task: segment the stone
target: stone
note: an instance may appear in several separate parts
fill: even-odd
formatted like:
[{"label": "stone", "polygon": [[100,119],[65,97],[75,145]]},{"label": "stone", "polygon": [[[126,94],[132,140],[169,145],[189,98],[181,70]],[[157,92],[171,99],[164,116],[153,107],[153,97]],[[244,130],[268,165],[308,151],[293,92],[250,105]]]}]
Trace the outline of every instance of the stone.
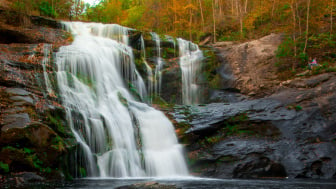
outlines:
[{"label": "stone", "polygon": [[182,187],[178,187],[174,185],[164,184],[159,183],[155,182],[147,182],[143,183],[140,183],[129,185],[117,187],[116,189],[179,189]]},{"label": "stone", "polygon": [[[260,39],[238,44],[235,44],[231,42],[220,42],[212,45],[215,49],[219,58],[221,59],[220,66],[217,70],[217,74],[221,77],[221,82],[225,83],[227,80],[226,76],[228,75],[227,70],[231,70],[232,77],[230,75],[230,87],[239,89],[244,94],[256,94],[259,96],[265,96],[270,93],[270,88],[277,86],[280,82],[276,77],[277,68],[274,66],[275,58],[275,53],[284,36],[280,34],[271,34]],[[225,67],[229,69],[221,69],[221,67]],[[226,87],[224,84],[218,87]]]},{"label": "stone", "polygon": [[19,177],[23,178],[24,182],[34,182],[43,181],[46,179],[42,177],[41,176],[36,174],[37,173],[29,172],[24,172],[22,173],[16,174],[17,177]]},{"label": "stone", "polygon": [[6,89],[5,91],[10,94],[24,96],[30,95],[31,93],[21,88],[6,88]]},{"label": "stone", "polygon": [[34,105],[34,101],[31,97],[27,96],[13,96],[9,98],[11,99],[11,100],[23,102],[23,104]]},{"label": "stone", "polygon": [[25,128],[31,121],[29,115],[26,113],[18,113],[20,114],[15,114],[5,115],[3,119],[4,119],[4,125],[1,129],[2,132],[9,130],[7,129],[20,128]]}]

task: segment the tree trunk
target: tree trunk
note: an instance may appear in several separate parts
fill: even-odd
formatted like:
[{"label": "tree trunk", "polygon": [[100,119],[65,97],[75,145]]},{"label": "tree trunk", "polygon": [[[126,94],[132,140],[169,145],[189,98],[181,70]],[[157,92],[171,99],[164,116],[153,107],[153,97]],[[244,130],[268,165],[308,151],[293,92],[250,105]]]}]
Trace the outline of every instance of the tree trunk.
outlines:
[{"label": "tree trunk", "polygon": [[247,11],[248,0],[245,0],[245,3],[244,12],[246,15]]},{"label": "tree trunk", "polygon": [[[192,8],[190,8],[189,15],[190,13],[189,26],[189,40],[192,41]],[[192,4],[191,0],[189,0],[189,3]]]},{"label": "tree trunk", "polygon": [[238,8],[239,14],[239,18],[240,26],[240,30],[241,38],[243,38],[243,12],[241,3],[239,2],[238,6],[239,10]]},{"label": "tree trunk", "polygon": [[215,9],[214,0],[212,0],[212,6],[213,12],[212,10],[213,14],[213,31],[214,33],[213,32],[214,38],[214,44],[216,41],[216,28],[215,13]]},{"label": "tree trunk", "polygon": [[199,4],[201,13],[202,25],[202,31],[206,30],[203,28],[205,27],[204,20],[203,9],[202,5],[201,0],[199,0]]},{"label": "tree trunk", "polygon": [[306,53],[306,51],[308,40],[309,25],[309,19],[310,5],[311,0],[308,0],[307,3],[307,12],[306,27],[306,31],[305,44],[304,48],[303,53]]},{"label": "tree trunk", "polygon": [[273,0],[272,11],[271,16],[273,19],[274,15],[275,5],[276,0]]},{"label": "tree trunk", "polygon": [[[291,6],[293,17],[293,34],[294,50],[294,56],[295,60],[296,60],[297,53],[296,42],[296,9],[294,8],[295,4],[294,0],[292,0]],[[296,61],[295,61],[293,61],[292,68],[292,70],[295,70],[295,67]]]},{"label": "tree trunk", "polygon": [[331,17],[330,15],[330,20],[331,24],[329,25],[331,25],[330,28],[330,39],[332,37],[333,27],[333,12],[334,4],[334,0],[332,0],[331,3],[331,14],[330,12]]},{"label": "tree trunk", "polygon": [[238,18],[239,14],[239,2],[237,2],[241,0],[236,0],[236,14]]},{"label": "tree trunk", "polygon": [[234,14],[234,0],[231,0],[231,11],[233,17]]},{"label": "tree trunk", "polygon": [[301,21],[298,9],[298,4],[297,0],[295,0],[296,4],[296,13],[298,17],[299,31],[300,37],[302,34],[302,32]]}]

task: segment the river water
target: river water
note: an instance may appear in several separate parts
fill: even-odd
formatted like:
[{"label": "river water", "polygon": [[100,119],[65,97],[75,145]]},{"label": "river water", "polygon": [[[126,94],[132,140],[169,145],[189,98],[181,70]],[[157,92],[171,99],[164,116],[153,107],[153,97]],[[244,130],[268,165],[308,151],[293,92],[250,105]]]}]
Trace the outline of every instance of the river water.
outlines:
[{"label": "river water", "polygon": [[[23,186],[19,188],[44,188],[85,189],[110,189],[117,188],[123,186],[128,186],[133,184],[153,182],[165,185],[173,185],[176,187],[160,187],[166,189],[170,188],[193,189],[214,189],[218,188],[231,189],[336,189],[336,181],[328,180],[308,180],[292,179],[270,180],[251,180],[229,179],[214,179],[198,178],[164,179],[155,178],[137,179],[131,178],[133,179],[79,179],[71,181],[64,182],[50,183],[36,183]],[[11,188],[10,186],[4,187],[7,188]]]}]

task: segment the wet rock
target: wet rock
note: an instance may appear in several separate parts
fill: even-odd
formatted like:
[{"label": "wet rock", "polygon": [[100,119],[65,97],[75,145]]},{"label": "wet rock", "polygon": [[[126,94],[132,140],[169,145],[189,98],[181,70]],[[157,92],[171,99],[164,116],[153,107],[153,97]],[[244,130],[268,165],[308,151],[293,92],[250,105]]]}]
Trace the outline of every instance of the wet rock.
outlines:
[{"label": "wet rock", "polygon": [[57,29],[60,28],[62,28],[62,24],[59,21],[43,17],[37,16],[31,16],[30,18],[32,23],[39,26],[45,26]]},{"label": "wet rock", "polygon": [[0,27],[0,43],[4,44],[17,43],[31,43],[34,41],[31,39],[27,36],[19,32],[11,30],[5,29],[1,29]]},{"label": "wet rock", "polygon": [[181,188],[174,185],[162,184],[155,182],[148,182],[146,183],[139,183],[126,186],[122,186],[115,188],[118,189],[177,189]]},{"label": "wet rock", "polygon": [[[247,99],[248,99],[248,97],[239,93],[240,92],[232,92],[229,90],[213,90],[209,96],[209,102],[213,103],[216,102],[232,103],[237,102],[243,101]],[[234,91],[233,88],[232,90]]]},{"label": "wet rock", "polygon": [[[299,85],[289,85],[270,96],[253,100],[247,98],[240,102],[233,99],[225,103],[215,103],[197,106],[185,106],[175,109],[176,121],[191,125],[185,134],[184,141],[191,141],[186,143],[189,155],[192,160],[191,168],[197,174],[210,177],[230,178],[234,177],[243,178],[254,178],[275,177],[331,179],[335,173],[336,166],[336,151],[335,134],[336,98],[335,93],[336,79],[335,74],[331,73],[299,80],[309,86],[298,89]],[[246,120],[236,120],[240,115],[244,115]],[[258,135],[245,133],[246,129]],[[237,129],[236,133],[226,128]],[[206,162],[207,166],[201,166]]]},{"label": "wet rock", "polygon": [[24,173],[15,174],[16,177],[21,177],[25,183],[28,182],[34,182],[43,181],[46,179],[37,174],[32,172],[22,172]]},{"label": "wet rock", "polygon": [[[237,115],[246,113],[249,119],[255,121],[272,121],[289,120],[295,118],[296,112],[292,110],[288,110],[287,108],[283,107],[279,101],[268,99],[262,99],[258,100],[245,101],[234,103],[229,104],[221,103],[214,103],[203,106],[195,106],[190,108],[190,118],[192,119],[191,123],[190,121],[191,127],[186,133],[194,132],[199,133],[208,129],[216,129],[217,125],[226,120]],[[174,116],[181,117],[177,111]]]},{"label": "wet rock", "polygon": [[233,177],[236,178],[283,178],[287,176],[286,171],[283,165],[274,162],[269,159],[270,158],[264,157],[257,157],[252,160],[246,163],[238,165],[233,172]]}]

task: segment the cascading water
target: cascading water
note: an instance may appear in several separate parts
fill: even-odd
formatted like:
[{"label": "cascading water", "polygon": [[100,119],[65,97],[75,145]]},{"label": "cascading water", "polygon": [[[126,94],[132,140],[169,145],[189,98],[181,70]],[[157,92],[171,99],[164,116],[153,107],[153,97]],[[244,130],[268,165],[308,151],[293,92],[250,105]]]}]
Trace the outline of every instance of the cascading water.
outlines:
[{"label": "cascading water", "polygon": [[162,80],[162,75],[161,71],[163,66],[163,62],[161,58],[161,44],[160,46],[161,41],[159,35],[157,33],[153,32],[149,33],[151,34],[153,41],[155,41],[156,45],[157,58],[156,59],[156,65],[154,77],[154,90],[156,95],[160,96]]},{"label": "cascading water", "polygon": [[146,60],[146,54],[145,43],[143,38],[142,35],[140,39],[141,43],[141,48],[143,63],[145,64],[147,73],[147,92],[149,96],[148,101],[151,103],[152,98],[154,94],[154,79],[152,71],[152,69],[149,65]]},{"label": "cascading water", "polygon": [[155,176],[187,176],[188,172],[182,152],[182,146],[178,144],[173,126],[163,113],[158,111],[144,103],[137,102],[130,92],[135,88],[139,96],[145,97],[145,86],[135,67],[132,49],[128,45],[128,29],[117,25],[107,25],[92,23],[68,22],[64,24],[75,37],[72,45],[61,47],[56,56],[56,61],[58,69],[57,76],[60,91],[70,127],[80,146],[75,171],[80,172],[85,169],[88,176],[95,177],[132,177]]},{"label": "cascading water", "polygon": [[44,44],[43,49],[44,56],[42,60],[42,65],[44,76],[45,83],[47,92],[50,94],[53,94],[53,91],[51,85],[50,80],[48,76],[47,68],[48,64],[49,66],[51,53],[52,45],[50,44]]},{"label": "cascading water", "polygon": [[166,40],[173,44],[174,48],[174,56],[176,56],[176,42],[173,37],[166,35],[165,36]]},{"label": "cascading water", "polygon": [[183,104],[196,104],[200,102],[200,92],[199,87],[196,82],[196,78],[200,68],[200,64],[203,59],[203,54],[202,52],[197,45],[189,41],[183,40],[185,39],[178,38],[177,41],[178,41],[180,57],[180,66],[182,73],[182,100]]}]

